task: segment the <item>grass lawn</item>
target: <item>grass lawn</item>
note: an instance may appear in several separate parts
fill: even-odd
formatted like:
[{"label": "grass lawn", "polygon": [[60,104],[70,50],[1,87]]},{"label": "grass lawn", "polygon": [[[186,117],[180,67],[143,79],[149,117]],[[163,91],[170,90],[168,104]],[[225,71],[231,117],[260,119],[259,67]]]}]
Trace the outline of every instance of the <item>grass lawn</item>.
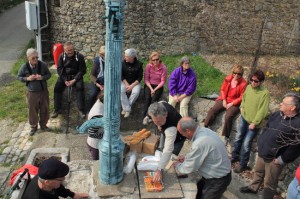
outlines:
[{"label": "grass lawn", "polygon": [[[10,118],[17,122],[26,121],[27,119],[27,107],[25,101],[25,93],[26,89],[24,83],[20,82],[17,79],[12,82],[4,86],[0,87],[0,119]],[[218,70],[209,65],[202,57],[185,54],[191,58],[191,66],[194,70],[197,76],[197,90],[195,95],[199,97],[206,96],[215,92],[219,92],[220,87],[225,75]],[[175,68],[179,66],[179,61],[183,55],[178,55],[174,56],[162,56],[161,58],[164,63],[168,69],[168,77]],[[53,76],[48,80],[48,87],[50,95],[50,110],[53,110],[53,93],[54,87],[57,77],[55,71],[51,71]],[[19,69],[22,64],[26,62],[25,50],[20,58],[14,65],[12,70],[12,74],[16,77]],[[88,59],[87,63],[87,72],[84,77],[84,81],[89,84],[90,80],[89,76],[92,65],[92,61]],[[27,49],[34,46],[33,40],[24,48]],[[141,60],[144,64],[144,69],[148,61],[148,60]],[[165,85],[165,91],[168,92],[167,86],[167,82]]]}]

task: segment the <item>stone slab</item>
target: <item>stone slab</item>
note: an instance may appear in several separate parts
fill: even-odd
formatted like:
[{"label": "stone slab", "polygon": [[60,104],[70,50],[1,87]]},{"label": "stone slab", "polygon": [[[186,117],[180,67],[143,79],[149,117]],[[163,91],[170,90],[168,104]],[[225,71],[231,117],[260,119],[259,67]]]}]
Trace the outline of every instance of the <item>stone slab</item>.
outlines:
[{"label": "stone slab", "polygon": [[93,166],[93,178],[94,182],[98,195],[98,196],[103,197],[125,196],[128,196],[133,194],[137,186],[136,179],[134,172],[132,172],[129,174],[124,174],[124,178],[123,179],[119,184],[113,185],[105,185],[101,183],[98,177],[98,161],[96,161]]},{"label": "stone slab", "polygon": [[67,163],[69,159],[69,148],[36,148],[32,150],[26,162],[26,164],[33,164],[34,166],[34,161],[36,157],[47,156],[54,156],[61,157],[61,161],[65,163]]},{"label": "stone slab", "polygon": [[92,175],[92,169],[94,161],[82,160],[78,161],[72,161],[67,163],[70,169],[70,171],[66,178],[67,188],[74,191],[82,193],[89,193],[92,195],[93,186],[93,182],[91,177]]},{"label": "stone slab", "polygon": [[168,170],[164,171],[163,176],[163,181],[164,189],[160,192],[147,192],[145,188],[144,179],[145,171],[139,171],[139,180],[140,184],[141,198],[145,199],[156,198],[184,198],[184,195],[182,191],[181,186],[178,180],[177,176],[173,167],[172,167]]}]

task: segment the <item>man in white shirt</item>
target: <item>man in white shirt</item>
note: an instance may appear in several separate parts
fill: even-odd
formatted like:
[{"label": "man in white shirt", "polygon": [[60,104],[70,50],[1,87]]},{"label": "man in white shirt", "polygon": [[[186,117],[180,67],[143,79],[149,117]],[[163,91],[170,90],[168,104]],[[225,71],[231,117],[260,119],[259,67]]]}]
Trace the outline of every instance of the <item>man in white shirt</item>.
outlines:
[{"label": "man in white shirt", "polygon": [[185,136],[187,139],[191,140],[192,144],[191,149],[188,154],[185,155],[185,157],[181,156],[178,157],[178,161],[173,164],[178,174],[188,174],[192,172],[198,172],[202,177],[197,183],[197,189],[198,189],[196,198],[204,198],[217,199],[221,198],[231,181],[231,164],[224,144],[217,134],[209,129],[205,128],[200,128],[196,122],[192,118],[188,117],[183,117],[178,123],[177,128],[181,135]]}]

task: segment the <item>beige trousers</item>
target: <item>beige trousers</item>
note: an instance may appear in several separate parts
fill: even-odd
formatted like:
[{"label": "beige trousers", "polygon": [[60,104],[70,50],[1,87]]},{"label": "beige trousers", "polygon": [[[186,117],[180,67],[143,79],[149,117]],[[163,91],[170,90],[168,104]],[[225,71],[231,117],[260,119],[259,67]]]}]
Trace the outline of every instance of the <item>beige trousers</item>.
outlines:
[{"label": "beige trousers", "polygon": [[[184,117],[188,116],[188,105],[192,97],[192,95],[190,96],[186,96],[180,103],[180,114],[183,118]],[[168,103],[174,107],[174,109],[177,103],[171,95],[169,95],[169,101]]]}]

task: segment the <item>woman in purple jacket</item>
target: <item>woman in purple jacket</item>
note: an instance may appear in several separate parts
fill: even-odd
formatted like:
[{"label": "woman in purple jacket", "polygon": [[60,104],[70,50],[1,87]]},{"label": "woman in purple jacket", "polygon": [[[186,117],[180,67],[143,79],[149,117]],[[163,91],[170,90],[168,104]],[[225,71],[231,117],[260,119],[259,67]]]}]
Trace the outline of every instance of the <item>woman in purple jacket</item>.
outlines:
[{"label": "woman in purple jacket", "polygon": [[190,67],[190,61],[189,57],[185,56],[183,57],[182,57],[180,62],[180,66],[174,70],[171,74],[168,85],[169,91],[169,101],[168,103],[174,107],[175,107],[177,103],[180,103],[180,113],[182,117],[188,116],[188,105],[191,99],[192,95],[195,91],[196,89],[196,85],[197,81],[196,76],[194,72]]}]

